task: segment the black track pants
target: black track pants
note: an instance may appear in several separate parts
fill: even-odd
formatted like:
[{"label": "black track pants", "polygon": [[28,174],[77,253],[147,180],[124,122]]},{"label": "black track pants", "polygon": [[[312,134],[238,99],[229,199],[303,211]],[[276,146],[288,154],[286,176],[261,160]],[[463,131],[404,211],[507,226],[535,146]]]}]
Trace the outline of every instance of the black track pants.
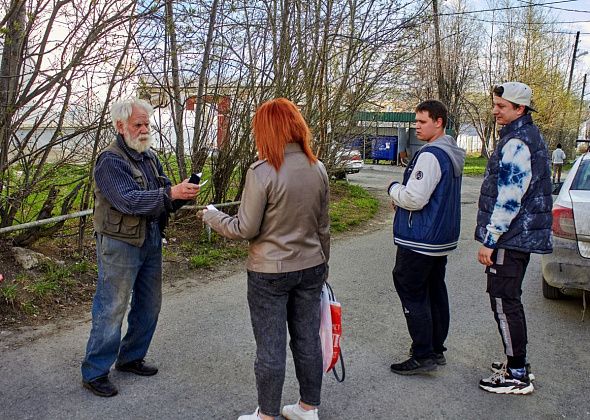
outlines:
[{"label": "black track pants", "polygon": [[491,306],[503,342],[505,353],[510,360],[518,360],[517,365],[523,366],[526,358],[527,330],[524,309],[521,301],[522,285],[527,266],[530,259],[530,254],[512,250],[496,249],[492,255],[493,265],[486,268],[487,278],[487,291],[490,297]]},{"label": "black track pants", "polygon": [[430,256],[418,253],[398,246],[393,274],[394,285],[400,298],[410,335],[412,339],[412,348],[413,356],[419,359],[432,357],[434,353],[441,353],[446,350],[444,343],[448,334],[450,317],[449,312],[449,304],[445,280],[445,275],[447,256]]}]

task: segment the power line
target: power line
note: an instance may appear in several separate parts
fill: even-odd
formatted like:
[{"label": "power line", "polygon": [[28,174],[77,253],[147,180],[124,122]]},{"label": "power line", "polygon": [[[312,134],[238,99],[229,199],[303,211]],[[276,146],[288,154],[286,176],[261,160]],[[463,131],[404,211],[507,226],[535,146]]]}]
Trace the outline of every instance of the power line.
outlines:
[{"label": "power line", "polygon": [[469,11],[455,12],[443,13],[439,13],[439,16],[446,16],[461,15],[488,12],[517,9],[527,8],[531,6],[546,6],[551,4],[568,3],[573,2],[579,0],[561,0],[559,1],[555,1],[547,3],[529,3],[524,5],[516,6],[510,6],[495,8],[477,10]]},{"label": "power line", "polygon": [[515,26],[516,25],[550,25],[565,24],[586,23],[590,23],[590,20],[570,21],[554,21],[536,22],[532,22],[526,21],[520,22],[508,21],[492,20],[467,16],[465,16],[465,19],[487,23],[502,24]]},{"label": "power line", "polygon": [[[524,8],[532,6],[538,6],[549,7],[562,10],[569,10],[552,6],[546,6],[550,4],[575,2],[579,0],[563,0],[549,3],[536,3],[528,2],[524,5],[518,6],[512,6],[479,10],[441,13],[439,16],[464,16],[465,19],[486,23],[495,24],[508,25],[514,28],[521,28],[526,25],[537,25],[541,26],[546,25],[573,24],[586,23],[590,23],[590,20],[560,21],[534,22],[516,22],[493,20],[473,17],[464,15],[476,13],[496,11],[513,9]],[[564,34],[576,34],[577,31],[555,30],[544,30],[545,33]],[[590,35],[590,32],[580,32],[581,35]],[[580,11],[578,12],[590,13],[585,11]],[[524,0],[518,0],[524,2]]]},{"label": "power line", "polygon": [[[522,24],[531,25],[540,25],[563,24],[567,24],[586,23],[590,23],[590,18],[589,20],[567,21],[557,21],[535,22],[522,22]],[[514,22],[507,21],[491,20],[485,20],[487,19],[468,17],[467,15],[466,19],[488,23],[506,24],[508,25],[516,23]]]},{"label": "power line", "polygon": [[[524,3],[529,3],[526,5],[537,5],[541,7],[546,7],[546,8],[558,10],[571,12],[586,13],[590,13],[590,11],[585,10],[571,9],[564,8],[553,6],[549,6],[548,4],[550,3],[544,4],[534,4],[530,2],[526,2],[525,0],[518,0]],[[576,1],[578,0],[574,0],[572,1]]]}]

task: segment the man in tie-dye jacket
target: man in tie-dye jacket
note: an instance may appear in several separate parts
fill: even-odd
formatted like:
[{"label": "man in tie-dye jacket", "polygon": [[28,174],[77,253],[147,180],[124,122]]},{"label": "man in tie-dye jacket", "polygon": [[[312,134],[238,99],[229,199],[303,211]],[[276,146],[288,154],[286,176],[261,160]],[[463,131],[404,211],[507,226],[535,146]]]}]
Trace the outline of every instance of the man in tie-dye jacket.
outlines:
[{"label": "man in tie-dye jacket", "polygon": [[486,391],[503,394],[528,394],[533,392],[532,376],[526,358],[527,331],[524,310],[521,300],[522,284],[531,253],[545,254],[552,251],[551,225],[552,221],[551,174],[547,147],[530,114],[532,93],[529,86],[518,82],[509,82],[495,87],[493,93],[493,113],[497,123],[503,125],[498,143],[488,163],[480,194],[475,239],[482,243],[478,253],[478,261],[486,266],[487,286],[492,308],[504,346],[507,362],[492,364],[493,375],[480,381],[479,386]]}]

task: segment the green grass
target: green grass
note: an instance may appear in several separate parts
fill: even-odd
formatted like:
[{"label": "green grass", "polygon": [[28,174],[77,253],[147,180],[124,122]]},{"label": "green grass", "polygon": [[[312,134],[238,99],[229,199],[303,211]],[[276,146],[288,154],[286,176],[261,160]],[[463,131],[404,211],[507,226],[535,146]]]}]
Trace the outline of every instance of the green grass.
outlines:
[{"label": "green grass", "polygon": [[[47,163],[43,167],[43,174],[40,180],[31,186],[32,192],[26,197],[17,214],[15,224],[28,222],[36,218],[44,203],[52,186],[56,186],[59,190],[58,195],[53,213],[58,214],[65,197],[78,183],[87,181],[88,169],[88,165],[77,165],[71,164],[59,166]],[[19,184],[23,182],[24,176],[21,165],[13,165],[9,171],[12,186],[16,189],[22,189],[24,186]],[[73,200],[73,208],[78,210],[81,199],[81,192],[79,192],[77,197]],[[3,194],[0,199],[5,199],[5,190]],[[14,190],[11,194],[15,194]]]},{"label": "green grass", "polygon": [[39,298],[47,298],[54,294],[63,292],[76,284],[74,277],[77,274],[85,273],[91,271],[96,271],[96,266],[86,261],[74,263],[70,265],[63,265],[52,262],[46,262],[41,267],[41,275],[33,280],[26,280],[22,277],[20,281],[23,285],[23,289]]},{"label": "green grass", "polygon": [[43,265],[44,280],[50,283],[60,283],[64,279],[72,275],[72,271],[71,268],[64,265],[57,264],[52,262],[50,262]]},{"label": "green grass", "polygon": [[[331,201],[329,212],[331,223],[331,229],[333,233],[343,232],[372,218],[379,208],[379,202],[362,188],[343,181],[337,181],[331,184]],[[245,242],[241,243],[224,239],[216,233],[212,233],[211,241],[209,243],[204,233],[199,241],[183,241],[179,246],[182,253],[193,254],[189,258],[189,267],[194,269],[203,268],[212,268],[224,261],[243,258],[247,256],[247,246]]]},{"label": "green grass", "polygon": [[487,164],[487,159],[483,157],[479,156],[467,156],[465,163],[463,175],[483,175]]},{"label": "green grass", "polygon": [[356,226],[372,218],[378,210],[379,202],[366,191],[360,187],[343,182],[334,182],[331,186],[333,200],[331,202],[329,211],[331,232],[337,233],[345,231],[354,226]]},{"label": "green grass", "polygon": [[74,274],[85,273],[92,271],[97,272],[97,265],[88,261],[84,260],[83,261],[79,261],[69,266],[69,271]]},{"label": "green grass", "polygon": [[60,291],[60,286],[58,282],[45,279],[41,279],[25,286],[24,289],[29,292],[39,297],[44,297],[51,293]]},{"label": "green grass", "polygon": [[29,301],[24,301],[26,302],[21,302],[20,307],[21,305],[21,310],[26,314],[30,316],[36,316],[39,312],[39,307]]},{"label": "green grass", "polygon": [[7,285],[7,286],[0,287],[0,297],[5,300],[5,302],[11,305],[15,303],[14,302],[17,296],[17,287],[16,283],[11,285]]},{"label": "green grass", "polygon": [[[488,159],[480,156],[467,156],[465,163],[464,171],[464,175],[483,175],[485,171]],[[570,170],[574,162],[569,162],[563,165],[563,170]]]},{"label": "green grass", "polygon": [[[471,155],[473,156],[467,156],[466,160],[463,175],[483,175],[487,164],[487,159],[479,156]],[[372,159],[365,159],[365,164],[372,164]]]},{"label": "green grass", "polygon": [[[0,306],[4,304],[30,317],[35,317],[45,313],[50,306],[63,299],[68,300],[70,295],[80,295],[79,291],[85,286],[80,280],[84,278],[96,278],[97,267],[95,263],[85,260],[83,255],[69,255],[78,261],[64,265],[53,262],[46,262],[31,272],[17,274],[12,281],[5,281],[0,288]],[[201,229],[198,235],[180,235],[177,245],[164,247],[164,255],[187,258],[189,268],[195,269],[212,268],[228,261],[247,258],[248,252],[247,241],[229,241],[212,231],[210,243],[206,229]],[[331,222],[331,232],[336,233],[346,231],[372,218],[379,208],[379,202],[362,188],[343,181],[338,181],[331,184],[331,202],[329,210]],[[179,224],[170,228],[185,233],[194,226],[194,221],[179,220]]]},{"label": "green grass", "polygon": [[210,243],[204,242],[199,243],[198,250],[198,254],[189,258],[189,266],[194,269],[203,268],[211,268],[225,261],[235,259],[245,258],[248,253],[246,245],[238,243],[232,244],[227,243],[219,238],[215,238],[213,242]]},{"label": "green grass", "polygon": [[28,316],[36,316],[39,312],[39,305],[43,306],[50,305],[53,300],[76,290],[79,285],[77,277],[87,273],[96,273],[97,269],[96,264],[86,261],[81,261],[66,265],[56,263],[51,261],[43,263],[33,271],[17,274],[10,284],[5,284],[0,287],[0,305],[4,302],[16,308]]}]

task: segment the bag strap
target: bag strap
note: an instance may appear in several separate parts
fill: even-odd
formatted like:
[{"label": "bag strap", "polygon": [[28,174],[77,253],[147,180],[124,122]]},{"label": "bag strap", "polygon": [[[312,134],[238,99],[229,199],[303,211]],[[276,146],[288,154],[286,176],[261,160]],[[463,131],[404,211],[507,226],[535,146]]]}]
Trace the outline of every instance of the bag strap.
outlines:
[{"label": "bag strap", "polygon": [[338,374],[335,367],[331,369],[333,373],[337,381],[337,382],[342,383],[345,379],[345,366],[343,358],[342,348],[340,348],[340,352],[339,357],[342,373],[341,378]]},{"label": "bag strap", "polygon": [[329,284],[326,279],[325,284],[326,285],[328,292],[328,296],[331,301],[335,301],[335,297],[334,292],[330,284]]},{"label": "bag strap", "polygon": [[[334,375],[334,376],[339,383],[342,383],[345,379],[345,364],[343,358],[342,346],[341,348],[340,346],[340,352],[339,357],[342,373],[340,377],[337,372],[335,367],[331,369]],[[331,301],[336,301],[333,289],[327,281],[325,281],[326,286],[328,291],[328,296]]]}]

